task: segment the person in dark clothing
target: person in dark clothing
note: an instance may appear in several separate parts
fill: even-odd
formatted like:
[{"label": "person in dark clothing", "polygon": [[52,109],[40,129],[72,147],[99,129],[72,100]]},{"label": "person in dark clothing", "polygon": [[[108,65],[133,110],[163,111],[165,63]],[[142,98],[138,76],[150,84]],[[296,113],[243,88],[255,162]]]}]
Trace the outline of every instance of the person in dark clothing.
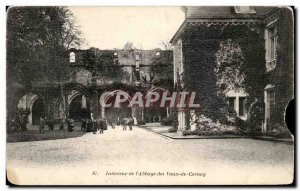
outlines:
[{"label": "person in dark clothing", "polygon": [[20,115],[17,113],[15,120],[15,127],[14,131],[17,132],[22,128],[20,128],[21,126]]},{"label": "person in dark clothing", "polygon": [[74,120],[73,119],[69,119],[68,124],[68,132],[72,132],[74,129]]},{"label": "person in dark clothing", "polygon": [[60,128],[58,129],[63,130],[64,128],[64,121],[63,118],[60,122]]},{"label": "person in dark clothing", "polygon": [[86,119],[82,119],[81,127],[81,131],[86,131],[87,122]]},{"label": "person in dark clothing", "polygon": [[39,133],[43,133],[44,131],[45,120],[41,117],[40,116],[39,127]]},{"label": "person in dark clothing", "polygon": [[48,120],[47,124],[49,129],[50,130],[54,130],[54,121],[52,120]]},{"label": "person in dark clothing", "polygon": [[100,134],[103,134],[105,129],[106,131],[107,129],[107,124],[105,119],[100,118],[100,122],[99,120],[100,124]]},{"label": "person in dark clothing", "polygon": [[94,119],[92,119],[92,124],[93,134],[96,134],[97,130],[97,121]]},{"label": "person in dark clothing", "polygon": [[26,124],[27,126],[27,119],[26,115],[23,115],[21,119],[21,129],[22,131],[26,131],[27,129]]}]

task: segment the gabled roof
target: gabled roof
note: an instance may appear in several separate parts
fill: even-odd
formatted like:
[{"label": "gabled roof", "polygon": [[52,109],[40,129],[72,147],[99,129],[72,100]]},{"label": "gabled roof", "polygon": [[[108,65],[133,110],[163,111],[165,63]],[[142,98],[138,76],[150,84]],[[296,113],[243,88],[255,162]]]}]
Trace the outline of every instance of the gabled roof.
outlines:
[{"label": "gabled roof", "polygon": [[188,22],[212,22],[216,21],[218,22],[223,21],[227,22],[252,21],[261,21],[268,16],[274,12],[278,7],[274,7],[258,6],[253,7],[254,11],[250,13],[239,13],[236,11],[234,6],[203,6],[199,7],[193,6],[195,7],[184,7],[184,8],[186,15],[185,21],[184,21],[170,41],[170,43],[174,44],[178,39],[180,37],[186,26]]},{"label": "gabled roof", "polygon": [[191,13],[187,18],[195,18],[199,19],[200,18],[205,19],[203,18],[218,19],[222,19],[235,18],[235,19],[244,18],[242,19],[248,18],[252,19],[257,18],[263,18],[276,8],[277,7],[271,7],[257,6],[253,7],[255,11],[254,13],[238,13],[236,12],[234,7],[232,6],[224,6],[220,7],[216,6],[203,6],[201,7],[189,7],[191,10],[192,8]]}]

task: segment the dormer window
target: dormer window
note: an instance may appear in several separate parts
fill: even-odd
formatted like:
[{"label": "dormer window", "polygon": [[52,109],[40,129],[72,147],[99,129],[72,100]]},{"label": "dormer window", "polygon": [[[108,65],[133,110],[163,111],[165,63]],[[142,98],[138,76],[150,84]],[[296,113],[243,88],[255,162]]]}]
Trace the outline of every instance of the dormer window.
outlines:
[{"label": "dormer window", "polygon": [[256,13],[256,12],[253,6],[234,6],[235,13],[240,14],[252,14]]},{"label": "dormer window", "polygon": [[156,55],[157,57],[160,56],[160,52],[156,52]]},{"label": "dormer window", "polygon": [[74,52],[70,52],[69,56],[70,62],[71,63],[75,63],[76,59],[75,61],[75,53]]}]

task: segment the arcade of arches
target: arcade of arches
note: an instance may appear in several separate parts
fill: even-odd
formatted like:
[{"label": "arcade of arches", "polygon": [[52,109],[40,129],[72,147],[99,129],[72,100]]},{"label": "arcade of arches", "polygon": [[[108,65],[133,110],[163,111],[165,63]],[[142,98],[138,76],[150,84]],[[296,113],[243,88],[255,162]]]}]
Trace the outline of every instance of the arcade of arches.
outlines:
[{"label": "arcade of arches", "polygon": [[64,97],[63,97],[58,94],[49,93],[52,96],[35,93],[28,93],[22,96],[18,101],[17,107],[19,111],[26,111],[28,124],[37,125],[41,117],[48,119],[58,120],[67,119],[73,119],[76,121],[80,121],[83,119],[91,117],[91,113],[97,113],[97,115],[107,119],[108,120],[117,121],[125,117],[133,117],[135,124],[141,119],[148,123],[151,122],[159,122],[160,120],[168,115],[168,111],[164,108],[155,107],[154,103],[153,107],[145,109],[136,107],[128,107],[128,103],[131,101],[129,96],[126,101],[121,103],[116,107],[112,107],[115,105],[117,93],[125,93],[131,95],[131,92],[120,89],[112,91],[114,93],[106,98],[105,103],[113,105],[110,107],[101,107],[99,103],[99,98],[103,91],[98,91],[96,95],[93,90],[83,87],[77,88],[69,88],[69,91],[66,91]]}]

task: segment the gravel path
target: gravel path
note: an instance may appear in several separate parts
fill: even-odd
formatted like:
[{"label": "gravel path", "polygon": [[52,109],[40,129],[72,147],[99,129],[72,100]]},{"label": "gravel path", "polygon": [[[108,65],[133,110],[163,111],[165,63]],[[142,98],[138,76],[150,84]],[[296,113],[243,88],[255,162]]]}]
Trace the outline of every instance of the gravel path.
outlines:
[{"label": "gravel path", "polygon": [[18,184],[40,184],[44,185],[51,184],[66,184],[70,185],[77,184],[117,185],[126,184],[176,184],[218,184],[283,184],[292,182],[293,172],[293,145],[248,139],[216,139],[178,140],[168,139],[134,126],[133,131],[123,131],[119,127],[115,129],[109,129],[103,134],[97,134],[87,133],[81,137],[68,139],[15,143],[7,143],[7,163],[8,177],[11,182]]}]

